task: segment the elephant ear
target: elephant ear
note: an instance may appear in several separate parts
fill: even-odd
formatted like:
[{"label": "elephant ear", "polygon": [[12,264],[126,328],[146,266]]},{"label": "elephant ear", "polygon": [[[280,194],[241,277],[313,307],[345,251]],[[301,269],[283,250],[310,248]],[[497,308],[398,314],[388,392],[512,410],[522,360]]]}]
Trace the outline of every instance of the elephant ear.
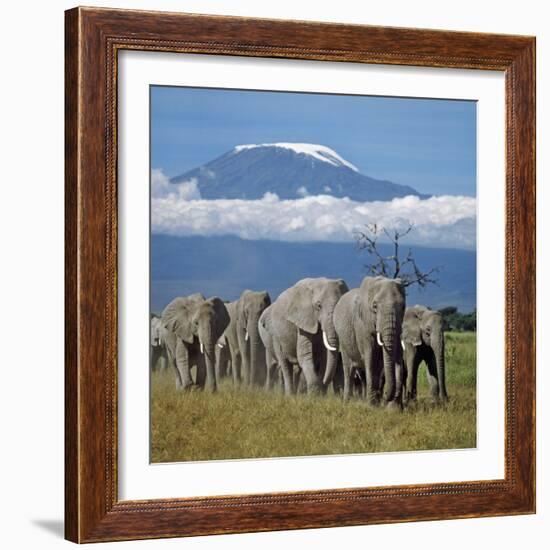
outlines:
[{"label": "elephant ear", "polygon": [[376,286],[378,277],[365,277],[363,280],[359,289],[359,294],[356,301],[356,315],[362,322],[366,322],[369,316],[368,307],[369,309],[374,292],[374,287]]},{"label": "elephant ear", "polygon": [[295,325],[300,329],[311,334],[316,334],[318,330],[318,320],[314,310],[313,299],[313,292],[307,285],[303,284],[295,286],[286,315],[287,320]]},{"label": "elephant ear", "polygon": [[340,279],[335,280],[337,281],[338,288],[342,295],[348,292],[349,291],[349,287],[348,286],[344,280],[340,278]]},{"label": "elephant ear", "polygon": [[267,331],[269,332],[271,323],[271,305],[264,310],[260,316],[258,323]]},{"label": "elephant ear", "polygon": [[262,295],[264,299],[264,302],[266,305],[267,306],[271,305],[271,298],[268,291],[264,291],[263,290]]},{"label": "elephant ear", "polygon": [[177,298],[170,303],[165,309],[162,315],[163,326],[187,343],[192,343],[194,338],[191,325],[195,301],[194,296],[189,298]]},{"label": "elephant ear", "polygon": [[422,306],[415,306],[406,309],[403,321],[402,330],[402,337],[403,341],[416,346],[420,344],[422,340],[421,335],[421,325],[423,316],[427,309]]},{"label": "elephant ear", "polygon": [[208,300],[212,305],[214,309],[215,313],[216,334],[221,336],[229,324],[230,322],[230,317],[226,306],[223,301],[218,297],[213,297]]},{"label": "elephant ear", "polygon": [[236,320],[238,326],[246,326],[245,306],[246,300],[246,294],[251,291],[245,290],[241,295],[239,299],[236,303]]},{"label": "elephant ear", "polygon": [[419,305],[415,305],[414,307],[414,311],[417,318],[421,320],[426,312],[430,310],[424,306]]},{"label": "elephant ear", "polygon": [[404,299],[405,297],[405,288],[403,284],[403,280],[399,277],[394,279],[395,283],[397,283],[397,286]]}]

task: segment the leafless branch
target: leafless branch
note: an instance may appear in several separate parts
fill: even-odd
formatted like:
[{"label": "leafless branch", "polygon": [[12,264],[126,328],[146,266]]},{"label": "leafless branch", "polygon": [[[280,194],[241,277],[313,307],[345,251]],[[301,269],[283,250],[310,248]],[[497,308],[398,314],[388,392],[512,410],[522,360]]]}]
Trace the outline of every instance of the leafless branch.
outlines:
[{"label": "leafless branch", "polygon": [[[364,266],[370,275],[380,275],[392,278],[401,278],[404,288],[417,284],[420,288],[424,288],[430,284],[438,285],[438,280],[435,275],[440,271],[440,267],[434,267],[426,271],[422,271],[417,264],[410,248],[404,257],[400,257],[400,241],[410,233],[415,226],[411,223],[403,230],[394,229],[390,231],[385,228],[380,229],[376,223],[367,223],[364,230],[357,230],[354,235],[358,250],[367,252],[372,258],[372,262]],[[379,239],[383,234],[392,246],[392,253],[386,257],[380,252]]]}]

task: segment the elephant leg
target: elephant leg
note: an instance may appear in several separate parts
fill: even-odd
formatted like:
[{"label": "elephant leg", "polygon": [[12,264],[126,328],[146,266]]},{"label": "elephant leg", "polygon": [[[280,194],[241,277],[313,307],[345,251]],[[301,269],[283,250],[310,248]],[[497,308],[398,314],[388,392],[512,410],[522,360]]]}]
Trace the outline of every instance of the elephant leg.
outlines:
[{"label": "elephant leg", "polygon": [[272,384],[272,367],[268,350],[266,350],[266,376],[265,387],[266,391],[270,391]]},{"label": "elephant leg", "polygon": [[352,370],[353,370],[351,361],[349,357],[342,351],[342,357],[344,376],[343,400],[348,401],[351,395],[351,390]]},{"label": "elephant leg", "polygon": [[176,373],[176,387],[186,389],[193,385],[193,381],[191,377],[189,361],[189,351],[187,345],[180,340],[178,340],[176,347],[175,359]]},{"label": "elephant leg", "polygon": [[[175,343],[173,347],[167,345],[165,350],[166,362],[166,368],[168,369],[172,369],[173,372],[177,373],[178,380],[179,378],[179,372],[177,369],[175,362]],[[176,381],[176,386],[177,384],[177,379]],[[181,378],[180,381],[181,383]]]},{"label": "elephant leg", "polygon": [[417,381],[418,371],[421,360],[420,355],[413,349],[410,353],[410,363],[408,359],[407,364],[411,365],[410,371],[407,376],[407,400],[416,400],[417,394]]},{"label": "elephant leg", "polygon": [[296,393],[298,393],[303,394],[307,392],[307,379],[306,379],[303,371],[299,369],[298,372],[296,388]]},{"label": "elephant leg", "polygon": [[241,354],[241,379],[244,386],[248,386],[250,383],[250,378],[249,365],[244,357]]},{"label": "elephant leg", "polygon": [[396,390],[394,399],[401,404],[403,400],[404,381],[405,375],[404,370],[404,366],[402,361],[397,361],[395,366],[396,372]]},{"label": "elephant leg", "polygon": [[292,381],[293,393],[297,392],[299,385],[300,378],[301,374],[301,371],[298,365],[293,365],[291,368]]},{"label": "elephant leg", "polygon": [[266,390],[271,390],[275,382],[275,379],[277,367],[277,362],[270,351],[266,349],[266,379],[265,386]]},{"label": "elephant leg", "polygon": [[426,360],[427,370],[426,370],[428,382],[430,386],[430,395],[433,400],[438,400],[439,396],[439,384],[437,376],[437,368],[434,354],[429,354]]},{"label": "elephant leg", "polygon": [[396,351],[395,365],[396,379],[396,388],[394,400],[401,404],[403,403],[403,396],[406,380],[406,373],[402,351],[402,350],[399,346]]},{"label": "elephant leg", "polygon": [[169,365],[171,365],[175,374],[175,384],[177,389],[181,389],[183,386],[183,381],[180,372],[176,364],[175,355],[176,354],[169,349],[167,351],[167,358]]},{"label": "elephant leg", "polygon": [[152,371],[156,370],[155,368],[157,363],[160,356],[160,351],[157,346],[153,346],[151,349],[150,367]]},{"label": "elephant leg", "polygon": [[160,361],[159,370],[160,372],[164,372],[166,370],[167,366],[167,356],[166,351],[163,350],[163,351],[160,356],[159,361]]},{"label": "elephant leg", "polygon": [[223,368],[222,361],[224,360],[223,351],[216,343],[215,350],[215,376],[217,381],[220,381],[222,377],[222,372]]},{"label": "elephant leg", "polygon": [[344,375],[342,355],[339,353],[338,361],[336,367],[336,371],[333,377],[332,383],[333,391],[334,395],[339,395],[343,393],[344,381]]},{"label": "elephant leg", "polygon": [[246,339],[244,330],[237,330],[237,335],[240,357],[240,364],[241,380],[244,386],[249,386],[251,383],[250,360],[249,351],[249,343]]},{"label": "elephant leg", "polygon": [[266,381],[264,387],[266,391],[270,391],[272,386],[272,378],[271,367],[268,363],[266,366],[267,369],[266,374]]},{"label": "elephant leg", "polygon": [[301,330],[300,330],[298,335],[297,344],[297,356],[298,362],[303,372],[306,382],[308,393],[316,394],[321,391],[321,385],[319,377],[316,371],[313,355],[313,343],[311,337]]},{"label": "elephant leg", "polygon": [[378,377],[378,381],[376,384],[379,399],[383,394],[385,383],[385,374],[383,369],[379,374]]},{"label": "elephant leg", "polygon": [[208,376],[206,363],[204,357],[201,355],[198,359],[196,365],[196,384],[199,388],[204,389]]},{"label": "elephant leg", "polygon": [[379,368],[376,364],[376,358],[374,356],[375,350],[370,346],[366,346],[363,352],[363,361],[365,369],[366,391],[366,400],[369,405],[374,405],[378,404],[380,392],[380,378]]},{"label": "elephant leg", "polygon": [[358,366],[354,366],[353,370],[353,374],[352,378],[354,395],[361,399],[365,397],[365,389],[363,380],[361,376],[360,371]]},{"label": "elephant leg", "polygon": [[293,379],[291,371],[291,367],[288,361],[284,360],[279,361],[283,379],[284,390],[284,394],[288,396],[294,394]]},{"label": "elephant leg", "polygon": [[231,356],[228,344],[225,350],[225,354],[224,369],[223,376],[226,377],[230,377],[231,375]]},{"label": "elephant leg", "polygon": [[238,350],[231,349],[231,366],[233,383],[235,387],[239,386],[241,382],[241,356]]}]

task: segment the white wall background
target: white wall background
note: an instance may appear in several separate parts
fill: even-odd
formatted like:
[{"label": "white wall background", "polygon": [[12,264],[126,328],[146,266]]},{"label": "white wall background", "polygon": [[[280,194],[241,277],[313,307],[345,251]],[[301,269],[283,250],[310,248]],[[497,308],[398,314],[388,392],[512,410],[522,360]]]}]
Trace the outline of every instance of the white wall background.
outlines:
[{"label": "white wall background", "polygon": [[[70,545],[62,539],[63,497],[63,38],[64,10],[76,4],[62,0],[53,2],[12,2],[3,4],[1,41],[0,132],[1,183],[0,215],[2,251],[1,290],[4,307],[0,320],[3,347],[9,352],[3,356],[0,389],[1,430],[0,489],[1,545],[5,548],[56,548]],[[531,549],[547,548],[550,519],[550,429],[550,403],[543,400],[550,378],[544,369],[550,346],[542,336],[545,324],[541,309],[549,299],[543,283],[550,275],[550,250],[545,240],[550,224],[542,215],[550,209],[550,194],[542,188],[550,168],[549,152],[550,32],[546,1],[524,0],[520,3],[507,0],[443,2],[432,0],[365,2],[342,0],[334,2],[278,0],[264,3],[251,0],[164,0],[90,1],[85,4],[130,8],[388,25],[537,35],[538,99],[538,300],[538,515],[528,516],[301,531],[123,543],[119,547],[167,548],[182,544],[189,548],[292,548],[305,545],[374,547],[389,543],[390,548],[426,549],[439,548],[443,538],[445,550],[490,545],[501,550],[523,547]]]}]

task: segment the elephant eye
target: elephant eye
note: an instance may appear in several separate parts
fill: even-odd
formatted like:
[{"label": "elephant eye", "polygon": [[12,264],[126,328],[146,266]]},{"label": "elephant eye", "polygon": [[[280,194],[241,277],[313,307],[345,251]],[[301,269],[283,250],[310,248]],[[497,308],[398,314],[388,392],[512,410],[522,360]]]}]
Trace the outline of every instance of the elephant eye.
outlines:
[{"label": "elephant eye", "polygon": [[321,308],[322,306],[320,301],[317,301],[315,304],[315,306],[317,310],[321,310]]},{"label": "elephant eye", "polygon": [[377,304],[378,303],[374,302],[372,304],[372,309],[375,313],[377,309]]}]

